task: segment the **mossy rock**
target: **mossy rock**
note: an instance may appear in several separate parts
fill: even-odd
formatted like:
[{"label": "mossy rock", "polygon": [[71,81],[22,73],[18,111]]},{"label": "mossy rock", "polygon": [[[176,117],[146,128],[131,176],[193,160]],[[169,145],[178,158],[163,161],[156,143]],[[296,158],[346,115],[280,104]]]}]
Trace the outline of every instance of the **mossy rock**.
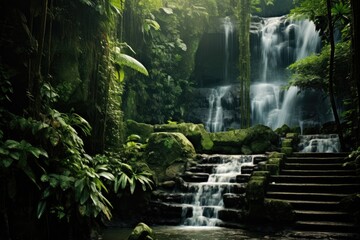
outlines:
[{"label": "mossy rock", "polygon": [[266,217],[269,221],[274,223],[289,224],[293,223],[295,219],[295,213],[293,208],[291,204],[288,202],[284,200],[266,199],[265,198],[264,205],[266,216]]},{"label": "mossy rock", "polygon": [[182,133],[174,132],[158,132],[150,135],[147,146],[145,150],[145,155],[147,159],[147,162],[150,168],[155,171],[155,175],[158,181],[160,182],[173,179],[177,175],[175,169],[179,170],[178,174],[182,174],[184,172],[186,164],[197,156],[194,148],[192,144]]},{"label": "mossy rock", "polygon": [[262,153],[263,153],[271,147],[271,144],[269,140],[262,140],[258,139],[251,143],[250,147],[252,151],[253,154]]},{"label": "mossy rock", "polygon": [[126,136],[136,135],[140,136],[142,142],[144,143],[150,136],[154,131],[154,127],[152,125],[143,123],[139,123],[135,121],[131,120],[127,120],[126,123]]},{"label": "mossy rock", "polygon": [[285,154],[283,153],[275,152],[271,152],[268,157],[269,159],[272,158],[279,158],[284,159],[285,158]]},{"label": "mossy rock", "polygon": [[282,142],[282,147],[293,147],[293,139],[284,139]]},{"label": "mossy rock", "polygon": [[251,177],[251,178],[246,187],[246,198],[248,202],[261,202],[264,200],[265,192],[265,184],[266,178],[262,176],[258,176],[254,177]]},{"label": "mossy rock", "polygon": [[211,138],[214,144],[212,151],[216,152],[225,153],[239,153],[248,154],[259,153],[263,153],[267,151],[272,151],[276,148],[279,143],[279,136],[275,133],[268,127],[261,125],[256,125],[246,129],[240,129],[223,132],[210,133]]},{"label": "mossy rock", "polygon": [[200,152],[206,151],[204,152],[211,150],[213,146],[213,143],[208,132],[206,131],[204,126],[203,124],[185,123],[181,123],[177,124],[172,123],[170,124],[163,124],[155,125],[154,127],[154,131],[157,132],[179,132],[185,135],[193,145],[197,152],[202,153]]},{"label": "mossy rock", "polygon": [[129,237],[128,236],[128,240],[151,240],[155,239],[154,233],[152,229],[147,225],[144,223],[139,223],[133,230]]},{"label": "mossy rock", "polygon": [[252,173],[252,177],[255,177],[260,176],[268,178],[270,175],[271,174],[267,171],[255,171]]},{"label": "mossy rock", "polygon": [[270,158],[268,161],[269,164],[273,164],[280,165],[282,160],[281,158]]},{"label": "mossy rock", "polygon": [[266,164],[265,167],[266,165],[265,169],[270,172],[271,175],[279,175],[280,169],[279,164]]},{"label": "mossy rock", "polygon": [[279,128],[277,128],[274,132],[278,134],[279,136],[284,137],[285,137],[287,133],[291,132],[291,128],[287,125],[285,124]]},{"label": "mossy rock", "polygon": [[288,156],[292,155],[293,151],[293,148],[291,147],[282,147],[281,150],[281,152]]}]

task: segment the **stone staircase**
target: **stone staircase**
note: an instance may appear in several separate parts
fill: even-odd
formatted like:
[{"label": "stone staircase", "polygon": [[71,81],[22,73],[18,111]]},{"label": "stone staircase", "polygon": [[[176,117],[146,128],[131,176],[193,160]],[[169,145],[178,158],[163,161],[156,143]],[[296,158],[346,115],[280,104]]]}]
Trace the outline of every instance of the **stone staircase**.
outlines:
[{"label": "stone staircase", "polygon": [[341,210],[339,202],[345,197],[349,195],[360,191],[360,177],[356,175],[355,169],[350,166],[344,166],[346,153],[294,153],[291,157],[287,157],[282,167],[279,175],[270,177],[270,182],[267,191],[266,198],[271,199],[279,199],[288,201],[293,206],[296,216],[296,221],[294,227],[295,231],[346,233],[355,233],[359,231],[358,226],[355,226],[353,219],[349,214]]}]

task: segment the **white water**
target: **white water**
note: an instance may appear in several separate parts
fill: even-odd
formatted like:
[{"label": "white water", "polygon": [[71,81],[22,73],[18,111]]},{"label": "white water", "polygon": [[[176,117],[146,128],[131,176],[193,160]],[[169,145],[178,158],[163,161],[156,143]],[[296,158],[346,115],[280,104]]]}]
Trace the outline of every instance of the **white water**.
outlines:
[{"label": "white water", "polygon": [[299,121],[303,121],[299,115],[301,109],[297,100],[298,90],[295,86],[286,91],[281,89],[288,77],[286,71],[286,67],[295,61],[303,58],[315,52],[320,47],[320,39],[318,31],[316,31],[314,23],[308,20],[302,21],[294,21],[281,17],[274,17],[272,18],[264,18],[262,23],[258,29],[260,37],[261,60],[259,66],[259,78],[251,86],[251,92],[252,124],[263,124],[275,129],[285,124],[291,126],[298,125]]},{"label": "white water", "polygon": [[[209,110],[208,117],[206,123],[206,127],[208,131],[213,132],[218,132],[224,130],[224,113],[222,104],[222,100],[224,96],[229,92],[230,86],[222,86],[211,89],[209,92],[208,100],[209,106]],[[233,26],[230,17],[225,17],[223,21],[224,37],[224,52],[225,50],[224,59],[224,83],[228,83],[229,81],[228,77],[229,73],[229,62],[231,45],[233,44],[232,39],[233,30]],[[227,101],[232,101],[231,99]]]},{"label": "white water", "polygon": [[206,127],[208,131],[214,132],[218,132],[224,130],[224,114],[222,105],[222,101],[224,97],[228,92],[230,88],[230,86],[222,86],[217,88],[211,89],[210,94],[208,98],[209,106],[209,111],[208,118],[206,122]]},{"label": "white water", "polygon": [[[209,177],[207,182],[199,183],[189,183],[189,187],[195,190],[195,196],[193,201],[190,205],[192,207],[193,211],[192,217],[188,218],[184,220],[184,225],[197,226],[215,226],[222,222],[218,217],[218,211],[224,208],[223,195],[224,193],[231,192],[235,185],[241,185],[238,183],[234,183],[236,176],[242,174],[241,170],[243,166],[253,166],[253,158],[259,155],[215,155],[221,157],[222,161],[213,171],[215,171]],[[187,204],[185,210],[189,205]]]},{"label": "white water", "polygon": [[327,153],[340,152],[340,143],[339,138],[337,134],[330,134],[328,135],[301,135],[300,138],[299,148],[300,152],[323,152]]}]

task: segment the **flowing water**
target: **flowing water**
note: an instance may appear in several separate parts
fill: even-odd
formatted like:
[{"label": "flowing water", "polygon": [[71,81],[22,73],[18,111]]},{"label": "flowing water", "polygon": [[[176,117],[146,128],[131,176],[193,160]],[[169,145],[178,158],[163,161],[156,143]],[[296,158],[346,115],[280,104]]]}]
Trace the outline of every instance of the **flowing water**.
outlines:
[{"label": "flowing water", "polygon": [[192,210],[192,216],[185,219],[184,221],[184,225],[195,226],[219,226],[222,221],[218,216],[219,210],[224,209],[223,195],[236,193],[244,187],[243,183],[237,183],[237,176],[239,176],[243,173],[242,169],[245,167],[250,167],[254,166],[254,158],[259,157],[263,157],[263,155],[204,155],[203,162],[197,167],[212,167],[212,172],[209,176],[207,182],[192,183],[188,183],[188,189],[193,192],[194,196],[192,201],[188,204],[184,204],[184,211],[183,215],[186,216],[189,208]]},{"label": "flowing water", "polygon": [[339,138],[337,134],[333,134],[323,135],[317,134],[319,135],[301,135],[300,137],[299,150],[301,152],[323,152],[327,153],[340,152],[340,143]]}]

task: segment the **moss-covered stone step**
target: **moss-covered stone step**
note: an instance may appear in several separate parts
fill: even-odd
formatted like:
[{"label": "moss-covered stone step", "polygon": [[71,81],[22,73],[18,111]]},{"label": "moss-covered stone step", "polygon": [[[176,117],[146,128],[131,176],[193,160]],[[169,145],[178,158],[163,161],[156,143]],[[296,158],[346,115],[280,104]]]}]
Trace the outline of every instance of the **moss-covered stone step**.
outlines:
[{"label": "moss-covered stone step", "polygon": [[268,191],[266,195],[269,198],[279,199],[288,200],[295,200],[316,201],[339,201],[343,198],[347,196],[348,196],[348,194],[344,194],[326,193],[313,193],[293,192],[270,192]]},{"label": "moss-covered stone step", "polygon": [[320,221],[297,221],[295,224],[297,230],[317,231],[321,231],[342,232],[356,232],[358,227],[355,224],[346,222],[340,222]]},{"label": "moss-covered stone step", "polygon": [[300,221],[329,221],[331,218],[331,221],[346,222],[351,222],[353,221],[353,217],[348,214],[347,212],[335,211],[324,211],[304,210],[295,210],[296,218]]},{"label": "moss-covered stone step", "polygon": [[274,183],[270,182],[268,186],[268,191],[277,191],[275,192],[284,191],[292,192],[313,193],[339,193],[350,194],[358,192],[360,192],[360,184],[335,184],[301,183]]},{"label": "moss-covered stone step", "polygon": [[352,175],[356,175],[356,171],[354,170],[313,170],[309,169],[305,170],[293,169],[282,169],[280,174],[287,175],[308,176],[312,176],[316,175],[321,176],[321,175],[328,176],[337,176]]},{"label": "moss-covered stone step", "polygon": [[313,175],[315,176],[310,175],[308,176],[288,175],[272,175],[270,179],[270,182],[281,183],[360,183],[360,177],[356,176],[351,176],[347,175],[341,176],[321,176]]},{"label": "moss-covered stone step", "polygon": [[152,193],[152,197],[153,201],[160,201],[166,203],[177,203],[179,204],[184,203],[188,203],[193,201],[194,195],[190,193],[176,193],[160,191],[153,191]]}]

